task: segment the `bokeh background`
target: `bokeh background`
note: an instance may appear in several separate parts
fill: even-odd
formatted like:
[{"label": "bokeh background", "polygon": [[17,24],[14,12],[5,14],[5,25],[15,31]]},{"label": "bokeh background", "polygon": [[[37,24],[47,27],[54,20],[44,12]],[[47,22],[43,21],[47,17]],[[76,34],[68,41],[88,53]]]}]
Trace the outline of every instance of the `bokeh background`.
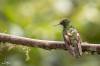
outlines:
[{"label": "bokeh background", "polygon": [[[80,33],[81,37],[84,42],[95,43],[100,43],[100,0],[0,0],[0,31],[1,33],[5,33],[13,35],[21,36],[35,39],[48,40],[50,40],[63,41],[62,34],[62,27],[60,26],[54,26],[57,24],[64,18],[69,18],[72,22],[72,23]],[[74,58],[67,53],[67,51],[62,50],[58,49],[54,50],[46,50],[39,48],[28,47],[24,46],[7,43],[2,43],[1,41],[0,46],[0,66],[99,66],[100,64],[100,56],[98,55],[93,55],[85,53],[82,57],[78,59]]]}]

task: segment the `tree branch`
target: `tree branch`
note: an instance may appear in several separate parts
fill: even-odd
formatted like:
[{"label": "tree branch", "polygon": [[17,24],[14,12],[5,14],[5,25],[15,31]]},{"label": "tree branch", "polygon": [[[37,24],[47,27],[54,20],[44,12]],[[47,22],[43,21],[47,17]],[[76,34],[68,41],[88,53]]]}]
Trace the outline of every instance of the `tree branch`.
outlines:
[{"label": "tree branch", "polygon": [[[41,40],[35,39],[20,37],[12,35],[11,35],[0,33],[0,41],[3,42],[7,42],[11,43],[16,44],[27,46],[34,47],[39,47],[45,49],[62,49],[67,50],[67,48],[65,46],[64,42],[60,41],[55,41]],[[82,50],[85,51],[97,52],[100,53],[100,44],[92,44],[84,42],[82,44]]]}]

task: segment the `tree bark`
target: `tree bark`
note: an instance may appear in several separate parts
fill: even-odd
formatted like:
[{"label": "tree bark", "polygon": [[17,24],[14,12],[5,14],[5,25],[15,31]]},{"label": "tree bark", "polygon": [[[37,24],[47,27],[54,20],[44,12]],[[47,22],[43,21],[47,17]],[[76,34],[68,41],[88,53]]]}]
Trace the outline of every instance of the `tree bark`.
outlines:
[{"label": "tree bark", "polygon": [[[67,47],[66,49],[65,45],[63,41],[56,41],[42,40],[34,39],[22,37],[11,35],[0,33],[0,41],[3,42],[7,42],[20,45],[28,46],[33,47],[37,47],[45,49],[49,49],[47,50],[52,49],[62,49],[67,50]],[[81,44],[83,53],[84,51],[88,51],[100,53],[100,44],[93,44],[84,42]]]}]

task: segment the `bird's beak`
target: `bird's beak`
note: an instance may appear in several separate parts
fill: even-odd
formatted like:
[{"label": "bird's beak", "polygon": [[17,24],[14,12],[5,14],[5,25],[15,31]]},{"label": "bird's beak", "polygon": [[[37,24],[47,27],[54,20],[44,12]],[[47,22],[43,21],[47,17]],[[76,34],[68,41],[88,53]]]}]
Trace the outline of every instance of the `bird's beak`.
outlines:
[{"label": "bird's beak", "polygon": [[61,24],[55,24],[57,25],[53,25],[55,26],[59,26]]}]

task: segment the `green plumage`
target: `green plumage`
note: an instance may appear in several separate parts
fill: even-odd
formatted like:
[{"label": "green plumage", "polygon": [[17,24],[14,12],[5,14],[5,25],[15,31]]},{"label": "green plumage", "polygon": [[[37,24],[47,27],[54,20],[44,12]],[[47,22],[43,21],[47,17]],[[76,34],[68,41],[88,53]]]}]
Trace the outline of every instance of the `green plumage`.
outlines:
[{"label": "green plumage", "polygon": [[76,57],[80,57],[82,54],[81,41],[80,36],[77,30],[71,26],[73,25],[70,24],[70,20],[66,19],[63,19],[60,23],[61,26],[62,24],[63,28],[63,35],[65,43],[65,45],[68,50],[70,54]]}]

